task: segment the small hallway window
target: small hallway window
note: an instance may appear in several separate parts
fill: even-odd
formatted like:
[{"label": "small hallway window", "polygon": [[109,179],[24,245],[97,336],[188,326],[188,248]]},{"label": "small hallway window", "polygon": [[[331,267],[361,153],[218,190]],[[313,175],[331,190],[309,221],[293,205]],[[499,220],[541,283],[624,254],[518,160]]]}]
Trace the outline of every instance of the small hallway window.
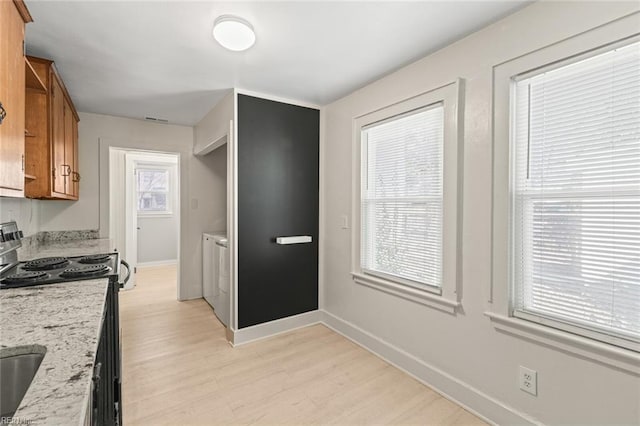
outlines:
[{"label": "small hallway window", "polygon": [[172,214],[171,198],[170,194],[171,190],[171,183],[170,170],[166,168],[139,168],[137,171],[137,202],[139,214]]}]

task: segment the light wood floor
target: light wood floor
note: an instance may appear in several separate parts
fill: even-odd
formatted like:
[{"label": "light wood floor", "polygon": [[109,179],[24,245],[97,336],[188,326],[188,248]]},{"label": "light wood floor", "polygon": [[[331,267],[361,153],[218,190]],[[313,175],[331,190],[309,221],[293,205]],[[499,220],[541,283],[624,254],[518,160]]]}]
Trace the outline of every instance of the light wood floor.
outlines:
[{"label": "light wood floor", "polygon": [[184,302],[176,302],[175,267],[156,267],[139,270],[136,289],[120,293],[120,307],[123,343],[123,373],[124,425],[294,424],[407,424],[480,425],[484,422],[387,363],[322,325],[312,326],[236,348],[231,348],[225,339],[224,328],[214,316],[208,304],[202,299]]}]

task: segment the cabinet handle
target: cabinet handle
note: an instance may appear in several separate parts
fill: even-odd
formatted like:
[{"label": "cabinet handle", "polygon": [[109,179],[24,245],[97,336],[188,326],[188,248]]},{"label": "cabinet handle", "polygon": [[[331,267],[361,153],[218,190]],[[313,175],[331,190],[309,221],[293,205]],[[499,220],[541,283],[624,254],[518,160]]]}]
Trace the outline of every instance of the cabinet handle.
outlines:
[{"label": "cabinet handle", "polygon": [[1,125],[3,121],[7,114],[7,113],[1,102],[0,103],[0,123]]},{"label": "cabinet handle", "polygon": [[80,182],[81,177],[79,173],[74,171],[72,174],[73,174],[73,179],[72,177],[73,182]]},{"label": "cabinet handle", "polygon": [[[69,165],[63,164],[61,166],[62,170],[61,172],[61,176],[66,177],[68,177],[71,173],[71,169]],[[64,171],[66,167],[67,172],[65,175]]]},{"label": "cabinet handle", "polygon": [[25,169],[25,158],[23,153],[21,160],[22,169],[23,173]]}]

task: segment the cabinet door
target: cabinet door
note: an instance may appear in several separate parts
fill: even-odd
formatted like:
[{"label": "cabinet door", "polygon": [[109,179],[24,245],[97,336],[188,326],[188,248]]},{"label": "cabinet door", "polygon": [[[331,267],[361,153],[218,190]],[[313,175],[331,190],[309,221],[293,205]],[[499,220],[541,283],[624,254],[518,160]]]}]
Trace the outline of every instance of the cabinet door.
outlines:
[{"label": "cabinet door", "polygon": [[65,156],[65,122],[64,117],[65,101],[63,92],[59,83],[55,75],[51,72],[51,111],[50,109],[52,127],[51,138],[51,144],[53,175],[52,192],[62,194],[66,193],[65,186],[66,182],[66,178],[69,173],[69,167],[67,167]]},{"label": "cabinet door", "polygon": [[73,196],[75,193],[75,185],[74,174],[76,165],[75,164],[74,130],[73,128],[75,120],[73,113],[65,97],[63,104],[64,136],[64,162],[63,166],[65,169],[64,173],[65,177],[65,194]]},{"label": "cabinet door", "polygon": [[[318,274],[319,144],[319,110],[311,109],[243,95],[238,95],[238,323],[241,328],[318,309]],[[276,243],[276,238],[282,236],[312,236],[311,243],[281,245]]]},{"label": "cabinet door", "polygon": [[21,196],[24,188],[24,158],[25,104],[25,65],[23,51],[24,29],[24,22],[13,2],[1,1],[0,7],[0,101],[6,113],[6,117],[0,126],[0,189],[8,189],[9,191],[0,190],[0,195],[12,195]]},{"label": "cabinet door", "polygon": [[78,144],[78,123],[73,116],[72,124],[72,128],[73,134],[72,133],[73,141],[73,166],[72,164],[73,174],[72,178],[73,184],[73,195],[76,199],[79,198],[80,175],[79,170]]}]

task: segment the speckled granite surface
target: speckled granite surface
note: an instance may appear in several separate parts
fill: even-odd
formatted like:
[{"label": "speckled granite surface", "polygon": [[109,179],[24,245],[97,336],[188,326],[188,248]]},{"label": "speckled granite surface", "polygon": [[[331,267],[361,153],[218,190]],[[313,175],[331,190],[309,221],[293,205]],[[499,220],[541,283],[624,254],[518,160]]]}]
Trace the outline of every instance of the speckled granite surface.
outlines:
[{"label": "speckled granite surface", "polygon": [[49,242],[60,242],[72,240],[76,240],[99,239],[99,230],[74,230],[72,231],[42,231],[37,234],[37,237],[40,242],[48,243]]},{"label": "speckled granite surface", "polygon": [[90,392],[92,371],[104,309],[108,279],[97,279],[23,288],[0,290],[0,356],[32,352],[40,352],[46,350],[44,358],[14,418],[37,425],[79,425],[83,422]]},{"label": "speckled granite surface", "polygon": [[[6,356],[46,351],[41,365],[15,416],[21,420],[29,421],[35,425],[79,425],[83,422],[90,392],[91,378],[108,285],[108,278],[4,290],[0,291],[0,356]],[[74,256],[114,252],[110,239],[60,240],[37,240],[24,246],[17,252],[21,261],[50,256]]]},{"label": "speckled granite surface", "polygon": [[41,257],[58,256],[75,256],[95,254],[110,253],[114,251],[112,240],[108,239],[88,239],[84,240],[55,240],[51,241],[25,244],[18,251],[18,256],[20,261],[26,261]]}]

